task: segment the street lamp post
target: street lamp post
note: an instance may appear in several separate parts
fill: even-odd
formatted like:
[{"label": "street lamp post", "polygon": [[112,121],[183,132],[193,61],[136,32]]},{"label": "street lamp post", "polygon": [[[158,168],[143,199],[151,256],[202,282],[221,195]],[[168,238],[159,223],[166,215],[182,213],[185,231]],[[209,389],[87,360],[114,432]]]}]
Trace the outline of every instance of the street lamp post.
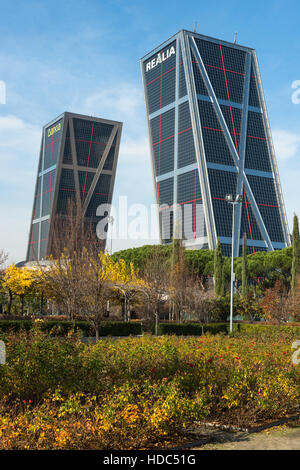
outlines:
[{"label": "street lamp post", "polygon": [[225,199],[227,203],[232,204],[233,208],[232,232],[232,248],[231,271],[231,291],[230,314],[230,333],[234,332],[233,331],[233,316],[234,284],[235,280],[234,265],[234,256],[235,234],[235,223],[236,205],[242,203],[243,197],[242,195],[237,195],[235,199],[234,200],[233,195],[229,194],[227,194]]}]

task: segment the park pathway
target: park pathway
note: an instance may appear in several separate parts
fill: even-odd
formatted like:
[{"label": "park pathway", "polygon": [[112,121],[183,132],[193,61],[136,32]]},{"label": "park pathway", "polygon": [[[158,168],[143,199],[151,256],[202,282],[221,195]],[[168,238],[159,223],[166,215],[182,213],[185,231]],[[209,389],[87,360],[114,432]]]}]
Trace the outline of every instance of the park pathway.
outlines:
[{"label": "park pathway", "polygon": [[254,434],[242,433],[223,433],[222,437],[217,439],[223,442],[212,444],[207,444],[200,447],[193,447],[192,450],[300,450],[300,425],[293,427],[282,427]]}]

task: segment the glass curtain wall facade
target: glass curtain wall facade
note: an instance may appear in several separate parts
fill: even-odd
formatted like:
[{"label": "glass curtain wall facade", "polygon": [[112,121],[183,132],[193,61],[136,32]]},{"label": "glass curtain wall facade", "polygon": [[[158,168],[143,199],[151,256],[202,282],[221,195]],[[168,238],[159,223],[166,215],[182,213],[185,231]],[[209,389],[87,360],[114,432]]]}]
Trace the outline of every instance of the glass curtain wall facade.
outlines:
[{"label": "glass curtain wall facade", "polygon": [[[243,203],[237,206],[234,256],[240,256],[243,234],[247,233],[248,253],[280,249],[290,245],[290,237],[259,69],[255,50],[250,48],[182,30],[174,36],[142,58],[141,63],[156,199],[157,204],[162,205],[159,210],[160,236],[162,242],[167,243],[172,239],[179,212],[185,247],[190,248],[215,248],[219,238],[225,255],[230,256],[232,247],[232,205],[225,201],[226,194],[243,195]],[[171,215],[164,220],[164,215],[168,211]]]},{"label": "glass curtain wall facade", "polygon": [[81,205],[86,222],[96,230],[96,226],[100,219],[96,215],[97,207],[102,204],[111,204],[122,128],[122,123],[108,120],[65,112],[43,128],[36,185],[34,199],[26,261],[33,261],[45,259],[51,252],[51,245],[56,215],[66,216],[70,200],[76,205]]}]

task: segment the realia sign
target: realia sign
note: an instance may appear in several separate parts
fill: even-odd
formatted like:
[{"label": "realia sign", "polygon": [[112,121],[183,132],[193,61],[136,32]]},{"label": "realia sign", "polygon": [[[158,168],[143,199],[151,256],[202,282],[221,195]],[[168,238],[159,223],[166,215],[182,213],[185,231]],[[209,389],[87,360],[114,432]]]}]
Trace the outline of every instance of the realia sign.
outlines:
[{"label": "realia sign", "polygon": [[154,58],[146,64],[146,72],[147,72],[153,69],[163,62],[170,58],[173,55],[175,55],[175,49],[173,45],[171,48],[167,49],[167,51],[163,52],[159,52],[155,58]]}]

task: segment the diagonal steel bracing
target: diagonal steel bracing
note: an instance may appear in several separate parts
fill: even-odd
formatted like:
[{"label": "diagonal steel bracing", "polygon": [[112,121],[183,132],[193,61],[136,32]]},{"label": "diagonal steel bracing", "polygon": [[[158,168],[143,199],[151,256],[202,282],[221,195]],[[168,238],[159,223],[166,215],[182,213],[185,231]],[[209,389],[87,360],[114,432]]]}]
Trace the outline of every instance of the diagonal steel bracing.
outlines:
[{"label": "diagonal steel bracing", "polygon": [[[210,97],[217,115],[227,143],[235,165],[239,174],[238,178],[238,182],[240,186],[244,185],[245,191],[256,219],[264,240],[269,250],[273,251],[274,249],[256,202],[244,169],[243,161],[240,157],[233,141],[218,101],[204,65],[203,61],[196,45],[194,37],[190,36],[189,39],[189,43],[195,57],[197,65],[207,88]],[[207,170],[206,160],[205,162],[202,158],[202,162],[204,165]],[[243,159],[245,158],[245,154],[242,155]]]}]

